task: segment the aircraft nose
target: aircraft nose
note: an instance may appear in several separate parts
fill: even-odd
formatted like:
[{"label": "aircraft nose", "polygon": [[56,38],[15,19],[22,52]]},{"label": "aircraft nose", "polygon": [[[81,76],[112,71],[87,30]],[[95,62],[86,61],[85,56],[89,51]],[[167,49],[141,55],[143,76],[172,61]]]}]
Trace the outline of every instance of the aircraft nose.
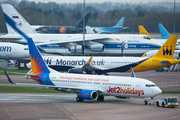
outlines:
[{"label": "aircraft nose", "polygon": [[162,93],[162,91],[158,86],[154,91],[155,95],[158,95]]}]

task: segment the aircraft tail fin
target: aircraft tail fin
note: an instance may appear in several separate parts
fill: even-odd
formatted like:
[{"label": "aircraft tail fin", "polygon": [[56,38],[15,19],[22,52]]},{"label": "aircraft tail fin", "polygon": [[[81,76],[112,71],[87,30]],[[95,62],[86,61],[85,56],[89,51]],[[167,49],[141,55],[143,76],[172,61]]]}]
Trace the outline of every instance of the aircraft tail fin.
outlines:
[{"label": "aircraft tail fin", "polygon": [[177,40],[178,36],[179,35],[171,35],[170,37],[159,50],[153,57],[157,57],[166,58],[173,59],[174,54]]},{"label": "aircraft tail fin", "polygon": [[16,26],[22,30],[25,34],[34,34],[37,32],[33,30],[35,29],[31,28],[31,26],[29,24],[21,15],[12,5],[8,4],[2,4],[2,8],[6,24],[9,35],[10,33],[13,34],[17,34],[17,33],[10,25],[12,20],[13,21],[14,21]]},{"label": "aircraft tail fin", "polygon": [[[48,67],[44,61],[39,51],[33,41],[32,38],[31,38],[27,35],[26,34],[24,31],[24,27],[22,27],[24,26],[20,27],[17,25],[17,21],[13,19],[11,18],[13,17],[7,16],[6,19],[7,20],[10,27],[16,31],[14,32],[16,32],[27,40],[29,49],[30,59],[32,68],[32,72],[38,74],[38,73],[42,73],[47,72],[45,73],[50,73],[50,71]],[[13,7],[11,5],[3,4],[2,3],[3,9],[6,9],[10,7],[12,9]],[[17,14],[16,14],[19,19],[21,17]],[[10,11],[9,14],[11,15]]]},{"label": "aircraft tail fin", "polygon": [[136,77],[132,67],[130,67],[131,71],[131,77],[137,78]]},{"label": "aircraft tail fin", "polygon": [[158,23],[160,33],[161,37],[161,39],[168,39],[170,36],[169,32],[168,32],[164,26],[160,23]]},{"label": "aircraft tail fin", "polygon": [[139,33],[142,35],[147,35],[151,38],[152,38],[145,28],[141,25],[137,26],[139,27]]},{"label": "aircraft tail fin", "polygon": [[125,17],[122,17],[118,23],[114,26],[111,27],[113,28],[122,28],[123,30],[123,26]]},{"label": "aircraft tail fin", "polygon": [[83,21],[85,17],[85,27],[89,19],[90,15],[90,13],[88,13],[74,26],[76,27],[83,28]]},{"label": "aircraft tail fin", "polygon": [[95,34],[95,33],[91,28],[90,26],[86,26],[86,33],[89,34]]}]

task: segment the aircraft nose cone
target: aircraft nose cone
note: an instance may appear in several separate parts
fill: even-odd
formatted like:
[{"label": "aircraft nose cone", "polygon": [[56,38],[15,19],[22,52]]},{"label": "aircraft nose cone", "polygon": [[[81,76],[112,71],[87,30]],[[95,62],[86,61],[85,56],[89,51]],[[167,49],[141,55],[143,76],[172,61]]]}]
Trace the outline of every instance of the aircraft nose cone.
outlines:
[{"label": "aircraft nose cone", "polygon": [[162,90],[158,87],[156,88],[154,93],[156,94],[154,95],[158,95],[162,93]]}]

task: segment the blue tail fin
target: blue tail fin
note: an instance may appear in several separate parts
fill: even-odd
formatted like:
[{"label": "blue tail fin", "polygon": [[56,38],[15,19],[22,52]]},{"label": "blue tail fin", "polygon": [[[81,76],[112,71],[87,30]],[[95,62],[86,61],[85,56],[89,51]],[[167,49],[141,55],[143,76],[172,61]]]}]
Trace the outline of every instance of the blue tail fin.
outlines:
[{"label": "blue tail fin", "polygon": [[130,67],[131,71],[131,77],[136,77],[132,67]]},{"label": "blue tail fin", "polygon": [[19,34],[27,40],[29,49],[30,57],[32,68],[32,72],[35,73],[44,73],[42,72],[50,73],[50,71],[43,59],[41,55],[33,41],[32,38],[31,38],[23,32],[23,27],[18,26],[18,22],[17,21],[13,21],[15,20],[10,16],[8,15],[4,16],[6,17],[6,20],[7,24]]},{"label": "blue tail fin", "polygon": [[125,17],[122,17],[118,23],[114,26],[111,27],[113,28],[123,28],[124,21]]},{"label": "blue tail fin", "polygon": [[164,26],[160,23],[158,23],[160,33],[161,37],[161,39],[168,39],[170,36],[169,32],[168,32]]}]

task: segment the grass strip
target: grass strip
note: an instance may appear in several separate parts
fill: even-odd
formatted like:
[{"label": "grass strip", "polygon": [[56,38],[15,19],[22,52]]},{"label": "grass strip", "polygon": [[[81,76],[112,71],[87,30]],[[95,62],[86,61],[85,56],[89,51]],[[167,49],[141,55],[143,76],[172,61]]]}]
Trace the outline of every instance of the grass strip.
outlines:
[{"label": "grass strip", "polygon": [[[0,69],[0,75],[5,75],[4,71],[6,71],[8,74],[9,75],[18,75],[16,73],[21,73],[28,74],[26,73],[30,70],[24,70],[10,69]],[[9,72],[17,72],[15,73],[8,73]]]},{"label": "grass strip", "polygon": [[62,92],[51,89],[46,88],[42,88],[30,87],[26,87],[12,86],[0,86],[0,93],[62,93]]},{"label": "grass strip", "polygon": [[180,94],[180,91],[162,91],[162,94]]}]

